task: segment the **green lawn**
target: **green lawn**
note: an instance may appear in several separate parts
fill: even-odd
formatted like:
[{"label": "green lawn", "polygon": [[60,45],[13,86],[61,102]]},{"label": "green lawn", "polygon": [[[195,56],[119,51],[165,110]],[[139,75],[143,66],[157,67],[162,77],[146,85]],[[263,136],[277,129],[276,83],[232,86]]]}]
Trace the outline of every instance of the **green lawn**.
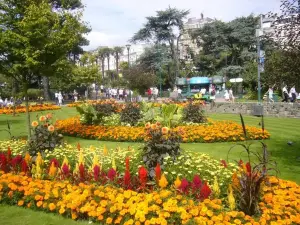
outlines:
[{"label": "green lawn", "polygon": [[22,208],[15,206],[0,205],[0,225],[88,225],[90,221],[74,221],[70,219],[64,218],[61,216],[53,214],[41,212],[37,212],[29,209]]},{"label": "green lawn", "polygon": [[[265,141],[271,154],[272,159],[278,163],[278,167],[280,171],[279,177],[286,179],[295,181],[300,184],[300,120],[287,118],[273,118],[269,117],[265,119],[265,127],[271,134],[271,139]],[[88,222],[76,222],[57,216],[40,212],[36,212],[16,207],[6,206],[0,205],[0,224],[13,225],[30,225],[40,225],[61,224],[63,225],[88,224]],[[191,144],[182,144],[183,149],[206,153],[218,159],[227,159],[228,151],[235,143],[215,143],[211,144],[197,143]],[[3,130],[7,128],[7,121],[10,121],[12,135],[17,136],[22,136],[26,135],[25,114],[20,114],[14,117],[10,115],[0,115],[0,140],[9,138],[9,135]],[[75,145],[79,142],[82,146],[99,145],[105,145],[109,148],[124,147],[132,146],[138,148],[143,143],[131,143],[103,142],[92,140],[84,140],[79,138],[69,137],[65,137],[68,142]],[[55,118],[62,119],[77,115],[75,108],[65,108],[58,111],[53,111]],[[217,120],[232,120],[240,123],[239,115],[223,114],[213,114],[208,117]],[[260,118],[249,116],[245,116],[244,118],[247,125],[255,126],[259,126]],[[229,155],[229,160],[237,160],[243,157],[241,148],[236,148],[236,151]],[[253,142],[253,150],[260,150],[258,141]],[[33,120],[38,115],[45,114],[43,113],[32,113]],[[286,142],[292,141],[294,145],[290,146]]]}]

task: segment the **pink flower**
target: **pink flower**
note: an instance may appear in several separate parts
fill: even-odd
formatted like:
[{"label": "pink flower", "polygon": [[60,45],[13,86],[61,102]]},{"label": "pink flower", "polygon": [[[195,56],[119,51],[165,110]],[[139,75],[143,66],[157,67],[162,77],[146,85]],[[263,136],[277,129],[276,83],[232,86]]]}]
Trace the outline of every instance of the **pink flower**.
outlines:
[{"label": "pink flower", "polygon": [[115,178],[116,176],[116,171],[112,168],[108,171],[107,176],[112,182]]}]

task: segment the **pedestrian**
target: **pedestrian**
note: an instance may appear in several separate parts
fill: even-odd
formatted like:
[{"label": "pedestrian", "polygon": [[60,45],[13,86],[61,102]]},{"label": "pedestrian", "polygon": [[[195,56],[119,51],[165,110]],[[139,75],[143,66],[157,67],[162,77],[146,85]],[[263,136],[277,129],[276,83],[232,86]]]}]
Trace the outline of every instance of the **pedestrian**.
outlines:
[{"label": "pedestrian", "polygon": [[152,95],[152,91],[150,87],[147,92],[148,97],[148,101],[151,101]]},{"label": "pedestrian", "polygon": [[228,90],[225,90],[225,94],[224,95],[225,101],[229,101],[230,97],[229,99],[229,94]]},{"label": "pedestrian", "polygon": [[232,88],[230,88],[229,93],[229,98],[230,102],[234,103],[235,99],[235,97],[234,97]]},{"label": "pedestrian", "polygon": [[120,88],[118,92],[119,98],[119,100],[123,100],[123,98],[124,90]]},{"label": "pedestrian", "polygon": [[58,94],[59,93],[55,92],[55,101],[57,105],[58,103]]},{"label": "pedestrian", "polygon": [[268,92],[267,92],[269,97],[268,98],[269,102],[273,102],[272,103],[274,102],[273,95],[274,94],[273,87],[270,86],[268,90]]},{"label": "pedestrian", "polygon": [[63,96],[60,91],[58,94],[58,105],[61,106],[62,106],[63,98]]},{"label": "pedestrian", "polygon": [[153,95],[154,101],[156,101],[158,97],[158,92],[159,92],[157,87],[156,87],[154,88],[153,89]]},{"label": "pedestrian", "polygon": [[215,106],[216,92],[214,89],[211,91],[210,101],[211,99],[211,108],[213,108]]},{"label": "pedestrian", "polygon": [[288,94],[287,85],[286,85],[282,88],[282,92],[284,97],[282,101],[283,102],[288,102],[289,95]]},{"label": "pedestrian", "polygon": [[297,97],[296,94],[296,90],[294,85],[290,90],[291,98],[291,102],[295,102]]}]

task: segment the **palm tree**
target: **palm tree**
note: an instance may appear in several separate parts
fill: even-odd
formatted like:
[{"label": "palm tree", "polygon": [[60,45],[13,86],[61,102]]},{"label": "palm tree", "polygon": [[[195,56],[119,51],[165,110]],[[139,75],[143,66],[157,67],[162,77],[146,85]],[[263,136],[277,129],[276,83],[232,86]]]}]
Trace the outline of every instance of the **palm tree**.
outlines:
[{"label": "palm tree", "polygon": [[119,75],[119,62],[120,56],[123,52],[124,48],[119,46],[115,46],[117,47],[114,47],[113,52],[114,52],[114,56],[116,61],[116,71],[118,77]]},{"label": "palm tree", "polygon": [[104,64],[106,56],[106,49],[104,48],[99,48],[97,54],[98,57],[101,61],[102,72],[101,70],[102,74],[102,78],[104,78],[104,69],[105,71]]},{"label": "palm tree", "polygon": [[110,57],[112,53],[112,49],[107,47],[104,48],[105,55],[107,59],[108,71],[110,70]]}]

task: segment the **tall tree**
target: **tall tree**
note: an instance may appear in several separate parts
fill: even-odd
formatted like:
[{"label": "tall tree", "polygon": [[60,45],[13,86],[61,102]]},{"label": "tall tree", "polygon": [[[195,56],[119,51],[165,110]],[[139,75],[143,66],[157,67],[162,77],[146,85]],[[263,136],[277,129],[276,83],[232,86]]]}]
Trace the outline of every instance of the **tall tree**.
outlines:
[{"label": "tall tree", "polygon": [[[2,0],[0,3],[0,64],[0,72],[6,76],[15,78],[22,86],[26,102],[26,108],[28,127],[28,135],[30,136],[31,132],[30,125],[30,119],[28,99],[28,90],[31,80],[37,76],[42,74],[48,76],[56,73],[68,63],[66,56],[78,40],[83,31],[83,25],[81,22],[81,14],[68,12],[64,10],[56,11],[49,5],[47,1],[35,0]],[[64,18],[63,22],[60,18]]]},{"label": "tall tree", "polygon": [[100,59],[101,63],[101,68],[102,78],[104,79],[105,70],[105,66],[106,52],[105,48],[99,48],[97,51],[97,58]]},{"label": "tall tree", "polygon": [[116,64],[116,71],[118,77],[119,75],[119,65],[120,55],[123,54],[124,48],[119,46],[115,46],[117,47],[114,47],[113,52],[115,58]]},{"label": "tall tree", "polygon": [[143,28],[138,31],[131,39],[132,42],[143,41],[152,41],[155,43],[167,43],[170,49],[171,54],[175,67],[175,74],[171,77],[171,81],[174,85],[177,78],[179,74],[179,40],[183,32],[184,27],[184,23],[183,21],[190,12],[187,10],[181,10],[174,8],[169,7],[165,10],[161,11],[157,11],[156,16],[146,17],[147,21]]}]

